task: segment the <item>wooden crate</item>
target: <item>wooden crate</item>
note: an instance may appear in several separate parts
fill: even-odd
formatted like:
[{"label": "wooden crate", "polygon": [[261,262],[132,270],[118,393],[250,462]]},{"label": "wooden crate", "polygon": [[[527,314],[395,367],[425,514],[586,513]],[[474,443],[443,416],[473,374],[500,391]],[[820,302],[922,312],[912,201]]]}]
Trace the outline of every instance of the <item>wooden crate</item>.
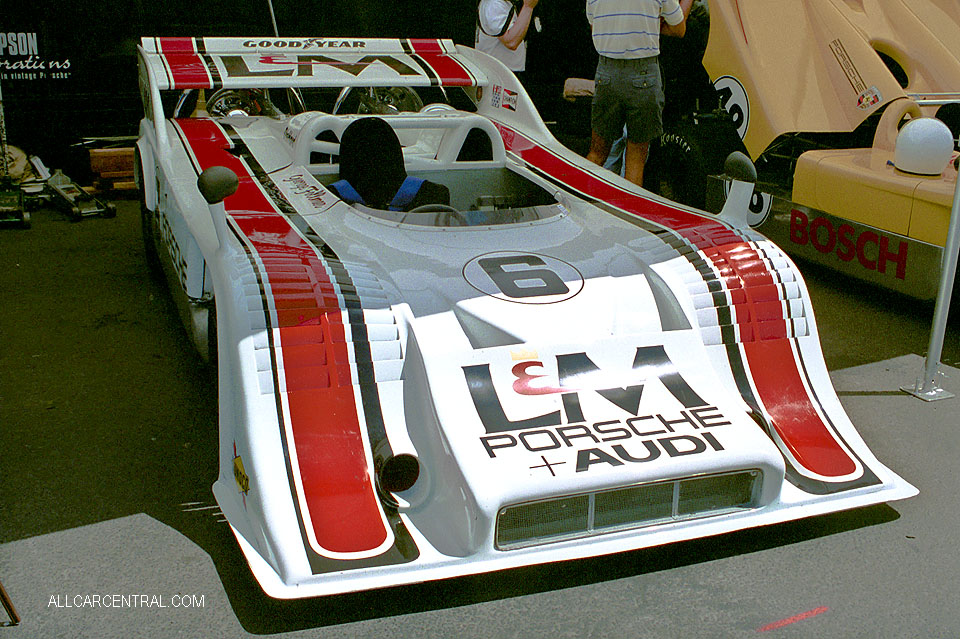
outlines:
[{"label": "wooden crate", "polygon": [[94,175],[94,189],[98,191],[121,191],[136,190],[136,185],[134,179],[134,147],[129,147],[108,149],[90,149],[90,165]]}]

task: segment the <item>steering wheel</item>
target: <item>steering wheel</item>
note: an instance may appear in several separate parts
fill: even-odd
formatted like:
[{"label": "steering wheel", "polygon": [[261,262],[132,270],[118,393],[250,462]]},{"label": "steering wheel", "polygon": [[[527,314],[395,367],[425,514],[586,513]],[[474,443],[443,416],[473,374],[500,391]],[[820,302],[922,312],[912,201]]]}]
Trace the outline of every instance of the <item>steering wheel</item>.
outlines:
[{"label": "steering wheel", "polygon": [[206,102],[207,110],[214,117],[233,116],[256,116],[260,115],[275,116],[281,114],[272,103],[265,90],[261,89],[226,89],[222,88],[213,93]]},{"label": "steering wheel", "polygon": [[436,213],[435,222],[437,226],[454,226],[449,222],[454,219],[459,223],[455,226],[470,226],[469,222],[462,212],[451,206],[444,204],[425,204],[412,209],[407,213]]},{"label": "steering wheel", "polygon": [[345,87],[338,97],[332,110],[333,114],[367,114],[388,115],[403,112],[419,112],[423,107],[423,101],[413,88],[400,86],[401,87]]}]

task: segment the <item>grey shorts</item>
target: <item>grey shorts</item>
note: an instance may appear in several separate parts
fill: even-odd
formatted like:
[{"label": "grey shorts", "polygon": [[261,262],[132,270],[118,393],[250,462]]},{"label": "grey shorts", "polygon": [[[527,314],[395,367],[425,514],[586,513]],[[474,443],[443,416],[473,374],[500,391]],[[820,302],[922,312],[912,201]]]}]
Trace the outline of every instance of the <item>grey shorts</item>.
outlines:
[{"label": "grey shorts", "polygon": [[625,123],[628,140],[639,143],[646,142],[659,137],[663,132],[662,117],[664,98],[660,68],[657,57],[630,59],[617,59],[601,56],[597,67],[595,91],[592,103],[591,118],[593,130],[601,137],[611,142],[621,137]]}]

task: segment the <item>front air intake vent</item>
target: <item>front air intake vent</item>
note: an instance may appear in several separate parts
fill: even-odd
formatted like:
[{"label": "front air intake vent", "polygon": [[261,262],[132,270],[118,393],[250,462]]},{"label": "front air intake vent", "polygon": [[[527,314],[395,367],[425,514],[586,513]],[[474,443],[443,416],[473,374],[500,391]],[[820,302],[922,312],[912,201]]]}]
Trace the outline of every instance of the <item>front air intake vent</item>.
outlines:
[{"label": "front air intake vent", "polygon": [[637,485],[623,488],[559,497],[503,507],[497,515],[496,547],[502,551],[636,528],[719,515],[758,507],[762,474],[758,469],[731,473],[701,476]]}]

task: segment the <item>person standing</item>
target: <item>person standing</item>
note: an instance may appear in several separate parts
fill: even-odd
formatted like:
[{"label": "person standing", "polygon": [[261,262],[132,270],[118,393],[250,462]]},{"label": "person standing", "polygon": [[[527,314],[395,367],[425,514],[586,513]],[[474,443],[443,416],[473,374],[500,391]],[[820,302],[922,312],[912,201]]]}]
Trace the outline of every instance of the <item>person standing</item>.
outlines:
[{"label": "person standing", "polygon": [[526,39],[529,28],[535,22],[534,9],[540,0],[480,0],[478,7],[478,21],[476,33],[476,48],[497,58],[514,72],[523,72],[526,68]]},{"label": "person standing", "polygon": [[658,61],[660,34],[681,37],[685,34],[685,21],[694,0],[586,0],[586,14],[591,27],[593,44],[600,56],[595,77],[595,92],[591,109],[591,145],[586,159],[601,165],[607,160],[613,142],[621,136],[626,125],[627,139],[624,162],[624,177],[637,185],[642,185],[644,168],[649,151],[649,142],[662,134],[662,115],[664,100],[661,74]]}]

